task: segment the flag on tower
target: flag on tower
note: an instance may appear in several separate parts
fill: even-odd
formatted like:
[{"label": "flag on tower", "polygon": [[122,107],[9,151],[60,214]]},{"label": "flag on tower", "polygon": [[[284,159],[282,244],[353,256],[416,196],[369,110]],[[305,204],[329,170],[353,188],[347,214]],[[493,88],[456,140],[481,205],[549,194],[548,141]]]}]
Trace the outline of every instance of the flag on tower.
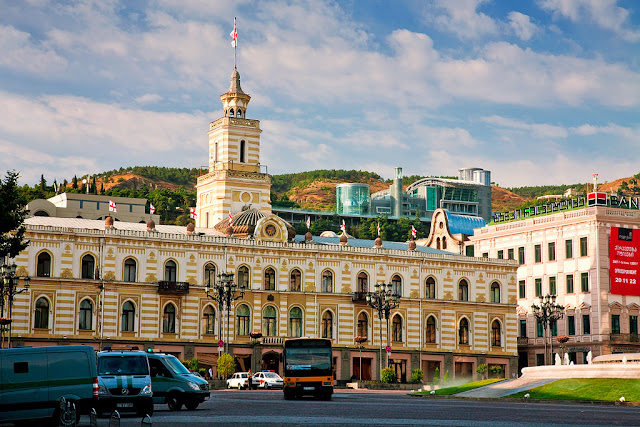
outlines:
[{"label": "flag on tower", "polygon": [[228,218],[229,216],[229,221],[228,226],[231,227],[233,226],[233,219],[231,214],[229,211]]},{"label": "flag on tower", "polygon": [[117,212],[116,203],[110,200],[109,201],[109,211],[112,212]]},{"label": "flag on tower", "polygon": [[310,217],[311,216],[307,216],[306,223],[307,228],[310,229],[311,222]]},{"label": "flag on tower", "polygon": [[155,214],[156,210],[156,208],[152,205],[154,204],[150,204],[150,214]]},{"label": "flag on tower", "polygon": [[380,236],[381,229],[379,223],[377,223],[377,228],[376,226],[377,231],[377,235]]},{"label": "flag on tower", "polygon": [[412,238],[414,238],[415,239],[417,235],[417,231],[412,224],[411,230]]},{"label": "flag on tower", "polygon": [[346,225],[344,219],[342,221],[342,226],[341,224],[340,229],[344,232],[346,232]]},{"label": "flag on tower", "polygon": [[233,30],[230,34],[232,41],[231,43],[232,47],[236,47],[237,43],[237,33],[236,22],[236,18],[234,18],[234,26]]},{"label": "flag on tower", "polygon": [[196,209],[194,208],[190,208],[190,218],[195,220],[197,217]]}]

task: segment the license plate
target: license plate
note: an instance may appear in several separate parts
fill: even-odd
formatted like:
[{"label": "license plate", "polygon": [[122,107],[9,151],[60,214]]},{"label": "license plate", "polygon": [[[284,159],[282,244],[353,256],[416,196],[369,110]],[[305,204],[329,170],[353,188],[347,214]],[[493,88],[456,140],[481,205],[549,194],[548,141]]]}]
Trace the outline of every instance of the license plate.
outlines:
[{"label": "license plate", "polygon": [[308,391],[316,390],[315,389],[315,387],[303,387],[303,390]]},{"label": "license plate", "polygon": [[122,408],[131,408],[133,407],[133,403],[117,403],[117,405],[115,406]]}]

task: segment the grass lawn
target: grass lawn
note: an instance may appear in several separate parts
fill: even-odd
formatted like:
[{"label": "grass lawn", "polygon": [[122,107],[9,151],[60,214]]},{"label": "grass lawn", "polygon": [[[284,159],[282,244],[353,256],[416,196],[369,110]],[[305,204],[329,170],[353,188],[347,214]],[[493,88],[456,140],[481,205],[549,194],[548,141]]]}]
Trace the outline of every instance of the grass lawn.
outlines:
[{"label": "grass lawn", "polygon": [[640,379],[593,378],[587,379],[568,379],[560,380],[526,391],[510,395],[505,397],[514,398],[522,397],[528,392],[531,399],[583,400],[598,401],[618,401],[623,395],[627,402],[640,402]]},{"label": "grass lawn", "polygon": [[[473,382],[468,383],[456,386],[442,388],[435,390],[435,395],[451,395],[465,391],[477,388],[498,382],[504,380],[502,377],[497,379],[489,379]],[[415,394],[420,395],[431,395],[429,391],[422,391],[418,392],[413,393]]]}]

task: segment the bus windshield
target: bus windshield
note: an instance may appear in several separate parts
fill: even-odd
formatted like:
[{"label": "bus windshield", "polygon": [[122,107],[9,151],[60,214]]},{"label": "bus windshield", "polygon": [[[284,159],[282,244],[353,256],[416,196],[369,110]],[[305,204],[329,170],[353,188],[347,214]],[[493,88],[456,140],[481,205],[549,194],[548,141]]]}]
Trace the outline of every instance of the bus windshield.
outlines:
[{"label": "bus windshield", "polygon": [[332,365],[332,354],[331,347],[290,347],[285,349],[285,371],[291,371],[291,375],[301,375],[313,373],[317,374],[321,372],[331,371]]}]

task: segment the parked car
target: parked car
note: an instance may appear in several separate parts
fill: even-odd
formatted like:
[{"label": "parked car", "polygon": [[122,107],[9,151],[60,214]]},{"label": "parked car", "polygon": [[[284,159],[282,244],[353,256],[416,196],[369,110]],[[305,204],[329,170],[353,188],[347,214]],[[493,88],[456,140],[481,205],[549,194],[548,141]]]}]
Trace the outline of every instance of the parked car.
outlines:
[{"label": "parked car", "polygon": [[284,383],[283,378],[274,372],[266,372],[262,371],[264,372],[259,372],[253,375],[253,386],[257,388],[271,389],[272,388],[284,388]]},{"label": "parked car", "polygon": [[249,376],[248,372],[235,372],[231,378],[227,379],[227,388],[233,388],[244,389],[248,388],[248,376]]},{"label": "parked car", "polygon": [[151,377],[153,388],[153,399],[154,403],[159,404],[167,403],[171,411],[176,411],[181,409],[183,404],[189,410],[195,410],[199,404],[210,398],[210,392],[208,382],[200,376],[191,372],[173,355],[161,353],[149,353],[148,357],[151,370]]}]

